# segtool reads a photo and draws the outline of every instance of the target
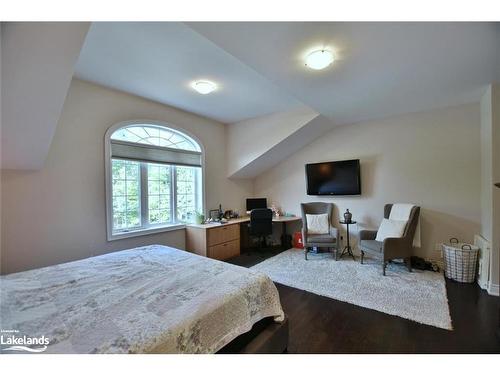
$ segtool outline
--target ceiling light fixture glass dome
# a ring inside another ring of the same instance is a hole
[[[323,49],[314,51],[307,55],[306,60],[306,66],[312,69],[316,70],[320,70],[325,68],[331,64],[335,60],[332,52],[328,50]]]
[[[210,93],[216,90],[218,86],[214,83],[209,81],[203,80],[204,81],[199,81],[193,82],[192,86],[194,90],[195,90],[199,93],[205,95]]]

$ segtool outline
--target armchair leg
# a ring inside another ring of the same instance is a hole
[[[332,256],[336,261],[337,259],[337,251],[336,247],[331,247],[330,250],[331,254],[332,252]]]
[[[383,272],[383,276],[386,276],[386,267],[388,262],[387,261],[383,261],[383,266],[382,264]]]
[[[361,261],[361,264],[363,264],[364,254],[363,250],[362,252],[361,250],[361,259],[360,257]]]
[[[410,257],[409,257],[405,259],[408,271],[411,272],[412,272],[411,259]]]

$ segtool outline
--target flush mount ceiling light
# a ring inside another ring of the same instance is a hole
[[[197,91],[199,93],[205,95],[210,93],[216,90],[218,86],[214,83],[209,81],[204,80],[202,81],[196,81],[192,83],[192,85],[193,89]]]
[[[332,52],[328,50],[323,49],[321,50],[316,50],[308,54],[306,58],[306,66],[312,69],[316,70],[320,70],[325,68],[331,64],[335,60]]]

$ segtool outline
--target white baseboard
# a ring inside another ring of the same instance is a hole
[[[477,282],[477,283],[481,289],[486,290],[488,290],[488,283],[486,282],[480,282],[480,280],[478,277]]]
[[[494,284],[490,282],[487,290],[489,295],[499,296],[500,294],[500,284]]]

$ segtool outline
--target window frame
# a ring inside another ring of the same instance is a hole
[[[111,137],[114,132],[123,127],[132,126],[149,125],[162,127],[180,132],[193,139],[199,146],[201,150],[201,202],[202,210],[205,209],[206,196],[205,189],[205,147],[201,141],[187,130],[163,121],[140,119],[120,122],[113,125],[107,129],[104,139],[105,175],[105,190],[106,212],[106,224],[107,240],[111,241],[140,236],[177,230],[184,229],[187,224],[179,223],[168,224],[132,230],[121,233],[113,233],[113,218],[112,185],[112,169],[111,146]],[[140,164],[140,175],[141,185],[144,177],[143,168],[143,164]],[[142,205],[145,195],[141,191],[140,199]],[[175,198],[175,192],[176,186],[172,185],[172,194]],[[171,184],[175,184],[175,180]],[[174,211],[177,208],[173,207]]]

